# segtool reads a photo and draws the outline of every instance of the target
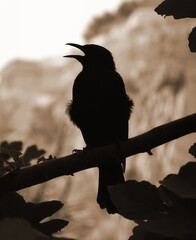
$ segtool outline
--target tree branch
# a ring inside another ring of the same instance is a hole
[[[97,167],[101,164],[104,164],[104,162],[111,161],[112,157],[118,159],[125,157],[131,156],[139,153],[148,152],[152,149],[165,143],[191,133],[196,132],[196,113],[185,117],[160,126],[153,129],[145,133],[129,139],[124,142],[100,147],[92,149],[80,151],[71,155],[63,157],[56,159],[52,159],[29,167],[23,168],[17,171],[8,173],[0,178],[0,195],[2,195],[12,191],[15,191],[38,184],[52,179],[60,176],[67,175],[73,175],[73,173],[87,169]]]

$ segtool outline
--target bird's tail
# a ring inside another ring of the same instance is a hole
[[[119,183],[123,183],[125,181],[124,179],[123,170],[120,162],[112,162],[114,163],[102,166],[99,167],[99,183],[98,190],[97,201],[101,208],[106,208],[108,212],[108,213],[112,214],[117,213],[117,211],[114,205],[111,200],[107,186],[115,185]]]

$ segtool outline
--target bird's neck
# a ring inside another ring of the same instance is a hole
[[[83,71],[91,73],[102,72],[114,72],[115,70],[115,66],[99,65],[92,65],[94,64],[86,66],[84,64],[83,69]]]

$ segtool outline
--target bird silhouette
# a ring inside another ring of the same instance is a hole
[[[128,122],[133,106],[133,101],[127,96],[122,78],[116,71],[115,64],[111,52],[105,48],[101,46],[93,44],[82,45],[71,43],[66,44],[80,49],[85,55],[68,55],[63,57],[75,58],[82,64],[83,70],[79,73],[74,82],[73,89],[73,98],[67,108],[68,113],[72,122],[81,130],[87,149],[120,142],[126,140],[128,137]],[[97,200],[101,208],[106,208],[109,213],[116,213],[117,211],[110,198],[107,186],[113,185],[124,182],[123,168],[125,168],[125,159],[116,160],[114,156],[112,161],[106,161],[109,163],[102,163],[99,167],[99,182]]]

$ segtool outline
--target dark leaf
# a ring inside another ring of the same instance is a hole
[[[139,225],[140,226],[136,226],[133,230],[133,235],[128,239],[131,240],[169,240],[169,239],[165,237],[165,236],[150,232],[144,228]],[[171,240],[176,240],[174,239],[173,239]]]
[[[1,141],[0,148],[0,167],[3,167],[4,163],[5,162],[11,157],[5,153],[3,153],[3,149],[7,148],[8,146],[8,142],[6,141],[2,142]]]
[[[181,168],[178,174],[171,174],[169,175],[161,181],[160,182],[162,185],[179,196],[183,198],[191,198],[196,199],[196,162],[189,162]]]
[[[8,194],[7,194],[0,197],[0,218],[11,217],[22,217],[25,215],[26,209],[26,203],[22,196],[15,192],[13,192]]]
[[[7,148],[3,148],[2,146],[1,151],[1,153],[5,155],[1,155],[2,158],[3,156],[4,164],[3,162],[1,163],[2,169],[0,170],[5,170],[11,172],[9,171],[14,171],[18,169],[23,165],[20,157],[22,154],[22,153],[16,150],[14,150]],[[9,161],[9,158],[12,157],[14,161],[14,162]],[[9,157],[6,157],[7,156]]]
[[[64,205],[59,201],[55,201],[56,200],[52,201],[44,202],[36,204],[32,203],[27,203],[26,218],[31,222],[39,222],[45,218],[50,216],[60,209]]]
[[[196,159],[196,143],[195,143],[190,147],[189,152],[189,153],[195,157]],[[195,45],[196,43],[196,26],[195,28]]]
[[[41,149],[39,150],[36,145],[33,145],[28,147],[23,155],[23,160],[27,166],[28,164],[29,166],[29,162],[34,159],[38,158],[44,154],[45,154],[45,150]]]
[[[36,226],[36,230],[37,229],[43,233],[50,236],[55,233],[59,231],[63,228],[68,225],[69,222],[65,220],[59,219],[54,219],[49,221],[48,221],[40,224]]]
[[[160,15],[168,16],[172,16],[176,19],[185,18],[187,17],[194,18],[196,17],[196,1],[194,0],[165,0],[154,10]]]
[[[122,184],[115,185],[109,187],[109,191],[111,195],[111,198],[113,202],[117,209],[118,213],[122,215],[126,218],[133,220],[138,219],[146,219],[151,218],[159,214],[163,211],[163,204],[160,198],[157,188],[153,185],[146,181],[138,182],[134,180],[129,180]]]
[[[161,181],[160,180],[160,184],[169,190],[176,194],[180,197],[185,198],[196,198],[196,188],[192,186],[188,180],[179,176],[175,174],[171,174],[169,175]]]
[[[162,186],[160,186],[159,189],[160,192],[164,193],[166,197],[165,199],[162,199],[167,206],[168,207],[166,211],[169,215],[170,213],[175,214],[180,214],[185,216],[185,218],[188,217],[196,217],[196,200],[194,199],[192,199],[182,198],[177,195],[171,191],[166,188]],[[165,200],[166,199],[166,202]]]
[[[16,150],[17,151],[21,151],[22,149],[22,145],[24,144],[20,141],[15,141],[10,143],[9,143],[7,147],[9,149]]]
[[[20,159],[20,155],[22,155],[22,153],[20,152],[22,149],[22,143],[21,141],[17,141],[9,143],[6,141],[5,141],[0,144],[0,163],[1,171],[4,172],[9,172],[18,168],[20,168],[21,163]],[[15,162],[16,163],[7,161],[12,157]]]
[[[183,215],[173,214],[174,215],[171,214],[167,215],[163,215],[156,219],[152,219],[147,221],[139,221],[139,225],[144,228],[148,231],[156,234],[176,239],[192,240],[196,240],[196,218],[194,217],[188,217]]]
[[[181,167],[178,175],[183,178],[189,181],[193,187],[194,186],[196,189],[196,162],[188,162],[187,164]]]
[[[8,148],[9,145],[7,141],[3,141],[2,143],[1,141],[0,148],[0,149],[3,148]]]
[[[0,152],[0,167],[3,167],[5,162],[9,160],[8,159],[10,158],[10,156],[4,153]]]
[[[2,153],[11,157],[14,159],[15,158],[17,158],[22,155],[22,153],[16,150],[11,149],[2,147],[1,149],[1,153]]]

